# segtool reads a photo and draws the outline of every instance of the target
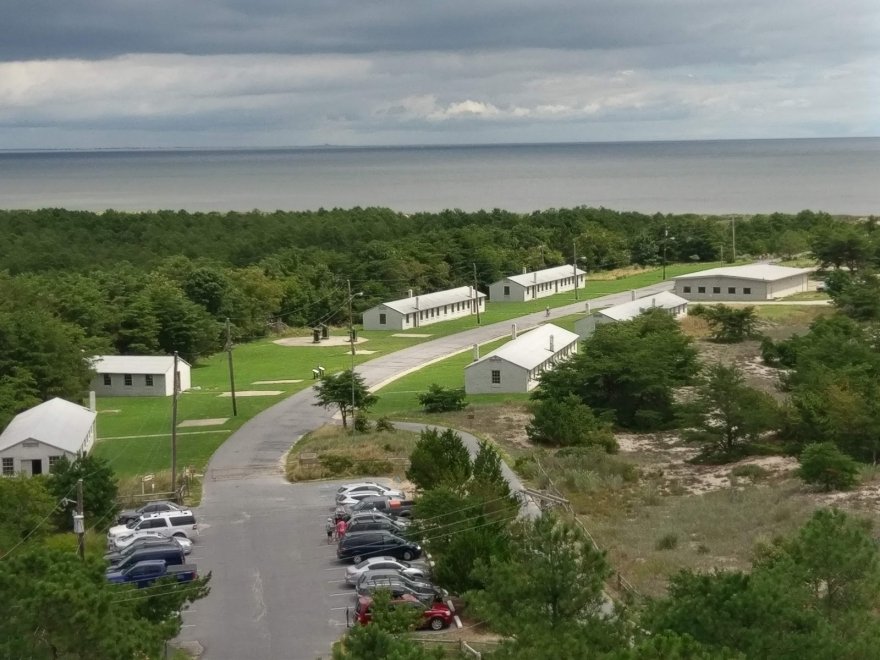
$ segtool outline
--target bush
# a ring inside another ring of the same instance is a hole
[[[610,425],[597,418],[590,407],[582,403],[576,396],[571,395],[561,400],[549,399],[539,400],[533,407],[533,419],[526,429],[530,441],[540,444],[563,447],[593,445],[602,447],[608,452],[616,452],[617,446]]]
[[[447,389],[435,383],[430,385],[427,392],[418,396],[418,400],[425,412],[432,413],[456,411],[462,410],[469,405],[465,400],[466,395],[464,389]]]
[[[367,433],[371,431],[372,425],[369,420],[365,415],[358,413],[355,417],[354,423],[354,427],[355,431],[362,433]]]
[[[858,463],[838,449],[832,442],[813,443],[805,447],[799,458],[801,465],[798,472],[799,476],[807,483],[821,485],[825,491],[838,490],[848,490],[856,484],[859,467]]]
[[[667,533],[660,537],[655,544],[655,549],[659,551],[666,550],[671,550],[677,547],[678,543],[678,536],[674,533]]]
[[[364,459],[358,461],[354,464],[355,472],[359,474],[365,474],[369,475],[378,474],[386,474],[394,471],[394,465],[389,460],[375,459]]]
[[[323,467],[329,471],[332,475],[343,474],[354,466],[354,462],[349,457],[336,454],[324,454],[319,457],[319,461]]]
[[[765,477],[770,473],[764,468],[755,464],[747,464],[734,467],[731,471],[731,475],[737,477],[748,478],[754,480],[758,480]]]
[[[394,430],[394,426],[390,420],[386,415],[377,419],[375,423],[375,431],[380,432],[390,432]],[[393,449],[386,449],[386,451],[393,451]]]

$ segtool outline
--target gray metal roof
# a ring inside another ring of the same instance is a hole
[[[689,304],[687,300],[668,291],[664,291],[631,301],[599,310],[595,313],[606,316],[617,321],[626,321],[637,317],[643,312],[654,307],[664,309],[672,309]]]
[[[579,275],[586,275],[585,271],[575,268],[570,265],[560,266],[506,277],[503,281],[509,281],[522,286],[531,286],[537,284],[542,284],[573,276],[575,272]]]
[[[470,364],[469,366],[492,359],[501,359],[525,369],[533,369],[544,362],[566,346],[579,340],[578,335],[553,324],[544,324],[521,335]],[[553,337],[554,351],[550,350],[550,337]]]
[[[795,268],[762,263],[757,263],[740,266],[718,267],[671,278],[675,280],[698,279],[706,277],[725,277],[737,279],[764,281],[775,281],[802,274],[814,272],[815,268]]]
[[[403,314],[408,314],[419,311],[456,303],[474,300],[473,287],[464,286],[457,288],[425,294],[387,302],[377,306],[371,309],[386,307]],[[486,298],[486,294],[477,291],[478,298]]]
[[[104,356],[95,356],[91,358],[92,368],[99,374],[165,374],[173,370],[173,356],[128,356],[106,355]],[[180,364],[190,366],[184,359],[178,358]]]
[[[34,439],[72,453],[79,451],[96,418],[96,413],[80,405],[58,398],[54,398],[17,415],[0,435],[0,452],[27,439]]]

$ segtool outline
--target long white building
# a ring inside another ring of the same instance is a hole
[[[464,286],[453,289],[413,296],[411,289],[407,298],[383,303],[364,311],[362,317],[364,330],[407,330],[471,315],[485,311],[486,295],[469,286]]]
[[[553,368],[558,361],[566,359],[577,352],[579,339],[578,335],[553,324],[544,324],[517,337],[465,367],[465,390],[467,394],[488,393],[526,393],[538,385],[540,375],[545,371]]]
[[[762,263],[750,264],[750,265],[715,268],[679,276],[674,278],[674,293],[691,301],[740,301],[769,300],[808,290],[808,279],[814,268],[794,268]]]
[[[664,291],[616,305],[597,310],[591,314],[579,319],[575,323],[575,331],[581,339],[585,339],[592,335],[596,328],[600,325],[634,319],[644,312],[650,309],[663,309],[676,318],[687,314],[688,301],[683,298],[668,291]]]
[[[525,272],[525,268],[522,274],[506,277],[490,285],[489,297],[492,302],[522,302],[541,298],[584,287],[586,278],[586,272],[570,265],[566,265],[530,272]]]

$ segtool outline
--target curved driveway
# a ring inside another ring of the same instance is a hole
[[[341,634],[340,621],[329,613],[340,608],[326,595],[332,549],[323,540],[322,516],[328,515],[334,487],[332,483],[290,484],[283,478],[280,468],[283,455],[302,435],[330,421],[333,414],[315,406],[311,387],[274,405],[242,426],[214,454],[205,472],[203,500],[198,512],[203,531],[192,557],[203,573],[212,570],[211,594],[186,612],[179,642],[200,647],[209,660],[311,660],[330,657],[329,647]],[[584,311],[584,301],[542,312],[432,340],[368,362],[356,368],[369,386],[375,387],[452,354],[507,335],[515,321],[522,330],[545,321]],[[593,307],[617,304],[631,299],[630,291],[591,300]],[[661,283],[636,290],[639,297],[671,288],[671,283]]]

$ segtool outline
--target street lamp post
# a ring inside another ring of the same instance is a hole
[[[666,278],[667,252],[668,234],[668,225],[664,225],[663,255],[662,272],[662,278],[665,282]]]
[[[356,405],[355,386],[355,356],[356,352],[355,345],[355,338],[353,326],[353,321],[352,302],[354,297],[363,296],[363,292],[351,293],[351,289],[350,280],[347,279],[348,293],[349,336],[351,360],[350,376],[351,380],[351,412],[352,432],[355,433],[355,409]]]

